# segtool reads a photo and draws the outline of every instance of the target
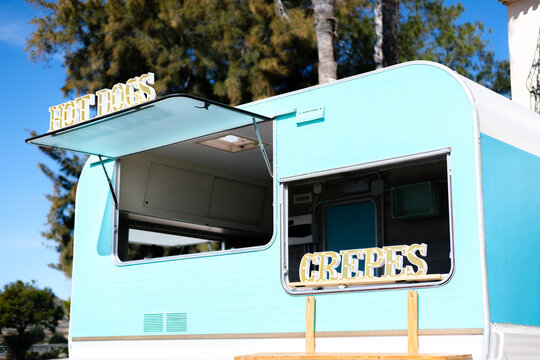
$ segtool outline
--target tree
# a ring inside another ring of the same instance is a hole
[[[383,0],[376,0],[374,7],[374,18],[375,24],[376,40],[374,50],[374,60],[376,68],[378,69],[383,67]]]
[[[24,360],[26,352],[33,344],[43,338],[43,330],[39,331],[39,327],[41,326],[53,331],[64,314],[63,306],[54,304],[55,297],[50,288],[40,289],[36,288],[34,282],[30,283],[25,283],[19,280],[18,281],[5,285],[0,295],[0,330],[6,331],[7,335],[4,335],[4,344],[8,347],[7,360]]]
[[[478,21],[474,23],[466,22],[459,24],[458,20],[465,9],[460,3],[445,7],[443,0],[400,0],[399,5],[398,41],[399,62],[415,60],[431,60],[448,66],[463,75],[508,97],[510,90],[508,64],[507,60],[497,61],[493,52],[486,49],[488,42],[484,39],[485,33],[484,24]],[[376,63],[372,55],[377,39],[375,31],[375,19],[373,12],[374,0],[367,5],[360,5],[360,0],[341,0],[337,13],[337,17],[340,28],[336,40],[336,48],[338,68],[338,77],[344,77],[376,69]]]
[[[509,95],[510,87],[509,72],[505,71],[508,65],[507,61],[496,61],[493,52],[486,49],[488,43],[484,38],[484,24],[479,21],[474,23],[466,22],[458,25],[458,20],[465,9],[461,3],[450,6],[445,6],[442,0],[401,0],[400,29],[399,33],[400,51],[400,61],[420,59],[435,61],[446,65],[460,74],[490,88],[499,90],[503,95]],[[501,86],[504,82],[508,85]]]
[[[385,66],[393,65],[399,63],[399,45],[398,34],[399,12],[399,0],[376,0],[374,7],[374,16],[376,37],[376,41],[374,51],[374,59],[376,68],[381,68]]]
[[[49,266],[63,272],[67,277],[71,277],[72,272],[73,250],[73,237],[75,217],[75,201],[78,179],[86,160],[86,156],[80,157],[76,154],[62,150],[55,149],[51,148],[39,147],[39,149],[58,164],[59,168],[55,171],[43,163],[38,163],[39,168],[53,183],[53,193],[45,196],[52,203],[47,218],[48,229],[42,232],[42,236],[54,243],[55,248],[59,254],[59,259],[57,264],[49,264]],[[33,131],[30,135],[34,136],[36,135]]]
[[[399,62],[399,40],[398,36],[399,14],[399,0],[383,0],[382,12],[383,24],[383,42],[382,46],[383,54],[383,66],[388,66],[396,64]]]
[[[317,40],[318,58],[318,73],[319,83],[323,84],[337,79],[337,65],[334,59],[334,40],[337,30],[337,25],[335,15],[335,0],[312,0],[313,5],[315,28]]]
[[[274,3],[263,0],[237,1],[233,0],[110,0],[68,1],[26,0],[47,14],[31,21],[38,27],[28,40],[27,47],[32,60],[43,60],[59,52],[63,53],[67,77],[63,89],[65,95],[93,92],[151,70],[156,74],[156,92],[161,95],[173,92],[184,92],[234,104],[273,95],[277,92],[293,90],[292,86],[307,86],[313,83],[315,73],[308,60],[315,54],[315,38],[305,2],[300,0],[292,1],[287,10],[289,19],[277,16]]]
[[[68,343],[68,339],[63,335],[62,334],[54,333],[50,338],[48,341],[48,344],[66,344]]]
[[[291,0],[284,3],[280,0],[146,0],[72,0],[68,1],[26,0],[47,14],[31,21],[38,26],[27,42],[27,50],[34,61],[44,60],[59,52],[63,53],[67,76],[63,89],[65,95],[93,92],[151,70],[156,73],[157,82],[155,86],[159,95],[175,92],[187,92],[232,104],[237,104],[316,84],[315,62],[317,50],[328,49],[332,43],[339,77],[365,72],[376,68],[371,55],[376,40],[373,23],[373,0],[340,0],[334,5],[335,0]],[[492,52],[486,50],[487,42],[483,39],[484,27],[482,22],[457,24],[457,20],[464,10],[461,4],[445,6],[442,0],[384,0],[382,10],[387,25],[385,31],[387,57],[392,64],[399,49],[399,62],[417,59],[433,60],[444,64],[490,87],[497,69],[504,69],[503,63],[495,61]],[[319,68],[326,67],[326,61],[320,61]]]
[[[376,40],[373,11],[374,0],[226,0],[68,0],[62,1],[26,0],[46,14],[31,21],[37,26],[27,42],[27,50],[34,61],[46,60],[58,52],[63,55],[67,77],[62,89],[66,96],[92,92],[150,71],[156,74],[156,91],[160,95],[176,92],[190,93],[234,105],[317,84],[317,57],[320,49],[319,70],[331,75],[319,76],[322,82],[370,71],[376,68],[373,51]],[[487,50],[483,23],[457,23],[465,8],[460,4],[445,7],[443,0],[385,0],[386,7],[382,7],[388,30],[380,46],[386,50],[386,65],[394,63],[398,54],[400,62],[419,59],[431,60],[445,64],[463,75],[504,94],[509,94],[509,79],[508,62],[495,60],[493,52]],[[53,181],[53,194],[49,195],[51,210],[48,216],[49,229],[43,235],[52,240],[60,253],[59,263],[54,265],[69,276],[71,272],[74,198],[77,178],[84,160],[67,152],[45,152],[61,166],[58,173],[40,164],[45,174]]]

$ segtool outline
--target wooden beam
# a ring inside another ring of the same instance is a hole
[[[311,353],[315,352],[315,298],[312,296],[307,296],[306,299],[306,329],[305,333],[306,347],[306,351]]]
[[[239,356],[235,356],[234,360],[472,360],[472,355],[468,354],[416,354],[394,353],[260,353],[256,354],[252,354]]]
[[[246,333],[214,334],[182,334],[160,335],[141,335],[119,336],[100,336],[72,337],[72,341],[76,342],[85,341],[132,341],[171,340],[189,340],[212,339],[273,339],[277,338],[281,339],[290,338],[305,338],[305,332],[288,332],[284,333]],[[407,336],[407,329],[400,329],[398,330],[373,330],[351,331],[320,331],[315,333],[316,338],[352,337]],[[417,334],[422,335],[480,335],[484,334],[483,328],[453,328],[451,329],[419,329]]]
[[[408,354],[418,354],[419,347],[418,340],[418,306],[417,291],[408,291],[408,346]]]
[[[449,275],[443,274],[430,274],[426,275],[412,275],[401,277],[380,277],[364,279],[347,279],[333,280],[315,281],[293,282],[286,284],[291,287],[316,287],[343,286],[365,285],[374,284],[404,283],[409,282],[417,282],[440,281],[446,278]]]

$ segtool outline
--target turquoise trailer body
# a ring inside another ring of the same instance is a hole
[[[239,106],[248,119],[222,118],[217,127],[208,127],[201,118],[184,128],[194,133],[176,140],[196,142],[210,134],[249,131],[252,141],[260,134],[270,161],[272,176],[262,180],[264,157],[256,146],[249,152],[257,153],[259,172],[249,168],[236,174],[233,161],[220,168],[207,159],[187,151],[179,161],[165,149],[149,150],[176,142],[173,138],[160,143],[160,135],[181,133],[182,128],[158,128],[137,134],[136,120],[153,110],[154,117],[166,112],[182,114],[181,108],[137,108],[112,117],[107,129],[129,127],[126,136],[138,135],[116,146],[125,149],[135,143],[152,143],[123,153],[102,164],[97,155],[91,155],[81,175],[77,193],[70,340],[71,358],[221,358],[269,349],[287,351],[303,350],[306,295],[316,296],[316,329],[318,349],[337,351],[406,351],[407,290],[418,290],[419,305],[420,351],[473,353],[474,358],[515,358],[512,336],[538,339],[540,286],[536,280],[540,275],[535,256],[540,233],[540,188],[539,184],[540,160],[540,124],[538,116],[439,65],[426,62],[414,62]],[[293,252],[294,246],[290,226],[302,205],[300,189],[307,184],[329,188],[335,176],[361,178],[342,194],[365,194],[318,203],[318,189],[307,197],[314,224],[318,216],[330,219],[324,229],[327,252],[350,248],[350,233],[361,227],[366,240],[358,248],[418,242],[405,238],[424,225],[444,234],[445,244],[429,243],[426,251],[440,247],[441,260],[428,261],[429,269],[442,268],[440,280],[417,282],[392,282],[380,285],[297,287],[291,285],[297,270]],[[216,235],[203,238],[214,251],[130,258],[122,252],[122,221],[137,225],[144,219],[161,218],[166,234],[178,213],[186,214],[182,221],[213,229],[227,230],[235,223],[246,234],[259,234],[253,245],[231,246]],[[409,188],[391,180],[405,175],[414,184],[427,182],[441,193],[431,200],[443,215],[434,210],[419,217],[402,219],[390,192]],[[191,195],[162,195],[162,189],[201,189],[206,181],[212,182],[212,197],[204,201],[204,191],[190,190],[202,202],[210,204],[199,212],[194,204],[185,209],[177,204]],[[238,194],[250,208],[241,219],[229,214]],[[343,217],[354,212],[370,214],[369,220],[355,222],[349,229]],[[84,148],[84,152],[101,155],[99,146],[115,147],[109,140]],[[120,203],[118,210],[102,167],[110,176]],[[100,121],[87,126],[98,140]],[[521,348],[534,353],[539,347],[533,340]],[[433,170],[441,175],[436,180],[420,177]],[[259,114],[266,119],[253,119],[260,129],[254,129],[249,113]],[[386,188],[382,192],[374,190],[382,175]],[[400,165],[409,170],[399,174]],[[358,190],[367,183],[370,190]],[[170,180],[184,176],[190,180]],[[217,198],[229,205],[218,205]]]
[[[534,245],[539,240],[540,224],[536,219],[540,196],[540,188],[538,184],[540,173],[540,164],[538,157],[486,135],[482,135],[482,166],[486,239],[486,251],[491,322],[534,326],[540,326],[540,307],[537,300],[540,296],[540,287],[533,280],[538,274]],[[521,275],[514,273],[518,268]]]

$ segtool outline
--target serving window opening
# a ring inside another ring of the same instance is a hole
[[[444,153],[420,158],[407,157],[400,161],[384,162],[384,165],[350,170],[326,172],[283,182],[283,194],[286,210],[282,223],[286,225],[283,232],[285,240],[282,254],[284,267],[284,282],[291,292],[359,290],[426,285],[443,282],[452,272],[451,208],[450,193],[449,154]]]
[[[261,247],[269,243],[273,235],[273,203],[272,179],[260,148],[261,141],[267,155],[273,153],[273,123],[269,121],[257,124],[257,129],[252,125],[245,126],[119,158],[117,162],[117,192],[119,196],[119,206],[116,216],[116,255],[120,262],[138,262],[177,256],[189,257],[221,252],[226,253]],[[259,143],[257,130],[261,139]]]

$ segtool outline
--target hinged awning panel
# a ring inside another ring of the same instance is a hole
[[[177,94],[165,97],[128,109],[34,137],[26,140],[29,143],[42,146],[51,147],[114,158],[140,152],[207,135],[247,125],[252,124],[254,119],[258,122],[272,119],[265,116],[208,100],[187,95]]]

